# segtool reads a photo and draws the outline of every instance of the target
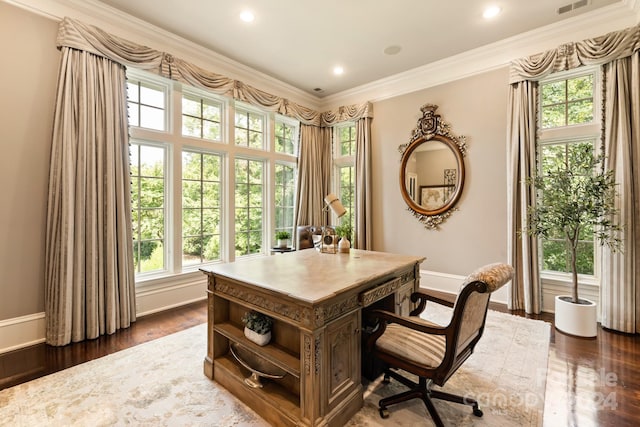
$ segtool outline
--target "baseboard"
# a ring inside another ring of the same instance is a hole
[[[206,299],[206,278],[201,274],[188,278],[176,284],[143,288],[138,290],[136,294],[137,316],[139,317],[181,306],[201,300]],[[45,341],[45,312],[0,321],[0,354],[42,343]]]
[[[45,341],[45,313],[41,312],[15,318],[0,321],[0,354],[41,343]]]
[[[455,295],[457,295],[466,276],[462,276],[425,270],[420,270],[420,286],[424,288],[430,289]],[[503,304],[507,305],[510,284],[498,290],[491,295],[491,302]]]

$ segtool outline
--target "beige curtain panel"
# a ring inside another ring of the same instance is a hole
[[[121,65],[89,52],[63,47],[56,100],[51,158],[47,218],[45,265],[45,292],[46,340],[48,344],[58,346],[113,333],[118,329],[127,327],[136,319],[134,271],[132,245],[129,165],[125,68]]]
[[[370,103],[340,107],[332,111],[321,113],[280,97],[255,88],[242,82],[208,71],[168,53],[155,50],[145,46],[136,44],[105,32],[98,28],[67,17],[60,24],[57,42],[59,46],[66,46],[103,56],[126,66],[131,66],[197,87],[203,88],[220,95],[226,95],[280,114],[295,118],[303,123],[318,126],[330,126],[343,121],[355,120],[365,117],[372,117],[372,108]]]
[[[603,327],[634,334],[640,330],[640,268],[638,227],[640,223],[640,172],[640,58],[640,25],[587,40],[565,44],[555,49],[512,62],[510,70],[510,90],[508,152],[510,188],[508,202],[512,220],[509,225],[509,257],[516,270],[517,278],[512,286],[509,308],[523,308],[528,312],[538,313],[541,290],[537,264],[527,260],[538,260],[538,250],[533,239],[520,239],[516,230],[522,229],[527,204],[533,201],[534,194],[527,194],[528,190],[519,183],[535,171],[535,153],[536,91],[532,90],[538,80],[552,73],[588,65],[602,65],[605,84],[603,134],[607,167],[614,170],[620,196],[617,202],[624,228],[624,252],[613,253],[606,247],[601,251],[600,318]]]

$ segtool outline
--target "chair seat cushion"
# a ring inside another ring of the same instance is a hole
[[[446,338],[442,335],[435,335],[419,332],[391,322],[387,327],[385,331],[382,335],[376,342],[376,347],[380,350],[396,357],[418,365],[435,368],[440,365],[444,357],[446,345]],[[412,320],[417,320],[422,323],[438,327],[442,326],[423,320],[417,317],[412,317]]]

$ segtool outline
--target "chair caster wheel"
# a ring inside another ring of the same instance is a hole
[[[390,383],[391,379],[390,381],[390,376],[386,374],[385,374],[383,378],[383,383],[387,384]]]
[[[380,417],[384,419],[387,419],[389,416],[390,415],[388,409],[384,408],[380,408],[379,411]]]
[[[474,408],[473,411],[473,415],[475,415],[477,417],[482,417],[483,415],[483,411],[478,408]]]

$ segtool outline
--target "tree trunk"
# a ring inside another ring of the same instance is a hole
[[[571,258],[572,285],[572,299],[573,303],[578,303],[578,288],[577,265],[577,245],[572,243],[570,246]]]

